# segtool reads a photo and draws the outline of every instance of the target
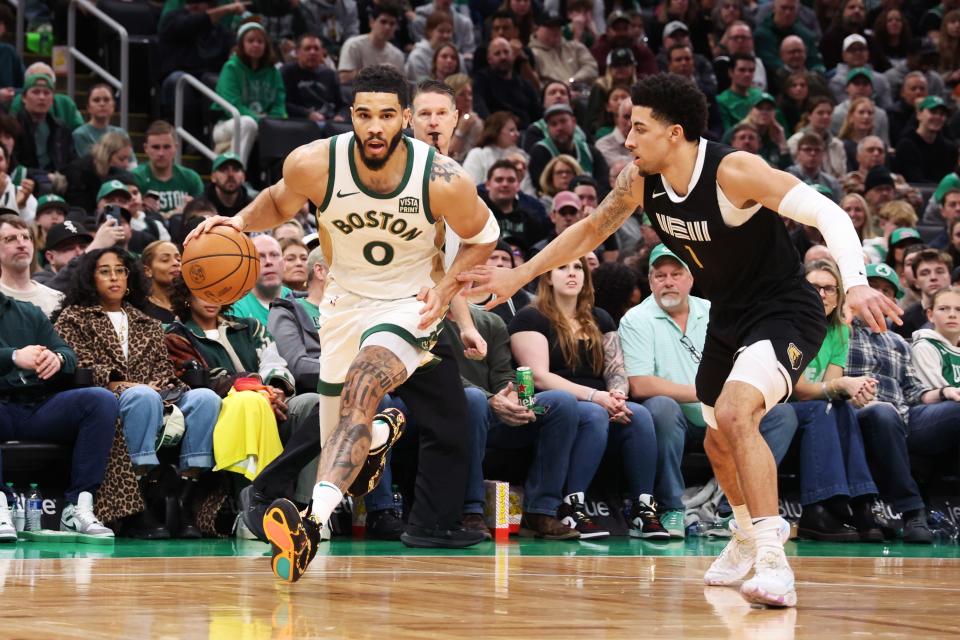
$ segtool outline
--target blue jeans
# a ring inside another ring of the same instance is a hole
[[[70,485],[64,494],[68,503],[76,504],[79,492],[95,492],[103,480],[114,436],[118,407],[114,393],[102,388],[83,388],[60,392],[35,405],[0,401],[0,441],[17,440],[70,444],[73,448]],[[7,488],[0,482],[5,493]],[[8,495],[8,503],[12,496]]]
[[[855,410],[852,405],[844,401],[829,403],[820,399],[792,403],[802,433],[800,445],[800,500],[802,505],[809,505],[837,495],[852,497],[877,494],[878,490],[869,471],[863,440]]]
[[[894,406],[888,403],[877,403],[856,412],[862,433],[867,456],[881,496],[885,502],[890,503],[894,510],[902,512],[923,509],[924,505],[919,489],[911,474],[906,426]],[[911,408],[911,422],[915,409]]]
[[[960,442],[960,403],[946,401],[934,404],[913,406],[909,411],[909,435],[907,441],[908,447],[911,452],[923,455],[935,456],[951,450],[955,450]]]
[[[628,408],[634,413],[628,424],[612,423],[606,410],[598,404],[585,401],[577,401],[579,421],[577,434],[571,454],[567,482],[567,493],[586,492],[610,444],[612,452],[619,451],[630,495],[636,497],[642,494],[653,494],[657,462],[657,442],[653,420],[648,410],[639,404],[627,402]]]
[[[163,422],[163,402],[159,393],[145,384],[126,389],[121,393],[119,404],[126,439],[132,462],[136,466],[153,467],[159,464],[156,452],[156,439]],[[199,388],[186,391],[177,403],[184,416],[185,432],[180,443],[180,470],[192,469],[211,469],[214,465],[212,434],[220,411],[221,399],[211,389]]]
[[[643,405],[651,414],[656,431],[658,450],[658,463],[655,495],[660,507],[665,510],[683,510],[682,496],[685,486],[681,468],[683,454],[686,443],[695,439],[702,443],[707,428],[689,423],[683,413],[679,404],[671,398],[664,396],[655,396],[644,401]],[[789,405],[779,404],[766,414],[760,424],[760,433],[769,447],[778,466],[786,454],[797,428],[797,416]],[[731,510],[725,496],[717,507],[724,514]]]
[[[476,387],[466,387],[466,393],[471,437],[467,484],[464,505],[464,513],[482,513],[485,499],[482,464],[486,448],[509,450],[534,448],[534,458],[526,476],[524,488],[524,512],[555,516],[562,499],[563,486],[578,425],[577,402],[575,397],[567,392],[555,390],[544,391],[536,394],[536,403],[548,408],[535,422],[520,426],[510,426],[503,423],[490,407],[485,393]]]

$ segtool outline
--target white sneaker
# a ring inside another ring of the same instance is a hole
[[[756,559],[756,546],[753,539],[742,532],[738,526],[735,519],[731,519],[728,526],[732,536],[725,548],[703,576],[705,584],[713,586],[728,586],[744,578],[753,567]],[[780,538],[783,544],[789,539],[790,527],[787,521],[781,519]]]
[[[755,575],[741,585],[740,593],[748,602],[777,607],[795,607],[797,602],[797,597],[793,572],[782,549],[768,549],[754,563]]]
[[[67,531],[102,538],[114,538],[114,532],[99,521],[93,512],[93,501],[92,494],[88,492],[80,492],[76,505],[68,504],[62,511],[60,527],[61,531]]]
[[[17,533],[11,517],[11,515],[5,494],[0,491],[0,542],[17,542]]]

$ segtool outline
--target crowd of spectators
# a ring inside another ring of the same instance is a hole
[[[205,216],[236,214],[265,186],[255,151],[264,120],[295,119],[316,124],[316,138],[349,130],[352,81],[361,67],[386,63],[405,73],[412,86],[428,77],[450,86],[459,115],[449,154],[463,163],[503,231],[490,265],[518,265],[595,208],[631,157],[623,144],[631,125],[630,86],[639,78],[662,71],[688,77],[708,98],[707,137],[761,157],[821,191],[848,213],[862,241],[871,284],[897,299],[906,311],[904,326],[878,336],[842,319],[843,286],[816,230],[784,220],[832,321],[828,339],[791,400],[767,415],[760,427],[779,464],[795,438],[801,446],[801,530],[811,538],[876,540],[883,534],[870,509],[877,495],[903,513],[907,540],[931,540],[909,455],[933,457],[960,444],[960,318],[960,268],[960,70],[960,6],[954,1],[881,3],[718,0],[524,0],[482,1],[312,0],[284,3],[166,0],[159,15],[157,113],[172,114],[174,87],[184,72],[200,78],[241,113],[238,140],[232,118],[215,103],[202,124],[216,155],[207,177],[174,160],[181,141],[168,117],[139,132],[116,127],[117,94],[108,83],[90,87],[79,109],[45,61],[25,66],[10,45],[0,47],[0,324],[20,323],[20,331],[3,332],[0,439],[22,439],[23,410],[62,416],[62,391],[47,381],[92,368],[92,385],[76,403],[98,413],[98,423],[62,419],[30,435],[55,440],[68,431],[87,464],[75,465],[67,500],[89,529],[145,537],[212,534],[231,487],[202,481],[220,471],[251,480],[299,426],[315,422],[319,311],[326,272],[309,206],[273,232],[254,237],[262,272],[252,292],[228,309],[192,297],[179,277],[182,240]],[[521,448],[535,450],[526,483],[523,528],[529,535],[564,539],[605,534],[588,516],[583,496],[601,466],[615,465],[631,507],[625,512],[633,536],[683,537],[683,450],[703,439],[704,424],[693,385],[710,311],[681,259],[661,248],[639,209],[618,232],[585,258],[548,274],[489,313],[472,297],[474,320],[491,348],[486,362],[461,361],[475,442],[464,518],[482,512],[484,453]],[[367,501],[373,534],[394,538],[398,522],[389,482]],[[517,406],[509,368],[530,365],[546,415]],[[164,490],[178,499],[182,516],[175,532],[151,515],[151,505]],[[155,445],[179,425],[177,458]],[[207,108],[196,96],[187,96],[189,114]]]

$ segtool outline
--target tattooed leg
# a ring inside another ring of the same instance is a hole
[[[371,422],[384,395],[398,386],[406,379],[407,369],[401,360],[388,349],[378,346],[369,346],[362,348],[347,373],[340,401],[339,415],[336,428],[323,445],[318,468],[318,482],[327,482],[336,486],[344,493],[360,471],[371,448],[372,439]]]

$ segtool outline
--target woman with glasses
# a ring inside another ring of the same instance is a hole
[[[637,538],[667,540],[671,537],[661,524],[653,496],[657,459],[657,445],[652,417],[646,408],[627,400],[628,386],[618,332],[608,313],[594,306],[594,290],[586,260],[581,258],[544,274],[539,278],[537,301],[519,311],[509,325],[512,352],[518,364],[532,368],[535,389],[568,391],[577,397],[580,421],[566,481],[566,495],[557,516],[567,525],[578,530],[582,539],[610,535],[591,520],[586,511],[584,494],[607,455],[620,463],[633,504],[629,517],[630,535]]]
[[[883,542],[883,536],[872,510],[878,491],[867,464],[863,441],[855,410],[861,408],[875,398],[878,381],[867,377],[844,376],[849,345],[849,327],[842,322],[844,293],[838,268],[832,260],[818,260],[806,265],[806,278],[820,294],[828,321],[827,334],[817,355],[810,363],[795,386],[792,405],[797,415],[799,425],[801,460],[800,473],[802,514],[799,525],[800,536],[810,539],[843,542]]]
[[[170,533],[142,505],[142,497],[159,493],[160,462],[157,453],[166,415],[173,412],[171,405],[175,405],[183,417],[184,432],[180,441],[179,472],[180,537],[201,537],[190,502],[198,476],[213,467],[213,428],[220,411],[220,398],[210,389],[191,389],[177,379],[168,357],[161,324],[141,311],[147,300],[147,282],[139,265],[130,254],[116,247],[91,251],[81,257],[55,325],[58,332],[77,354],[79,367],[93,370],[93,384],[110,389],[118,396],[123,433],[139,486],[135,480],[105,491],[106,499],[117,501],[109,510],[114,513],[122,513],[126,504],[138,504],[141,509],[123,514],[133,516],[124,522],[119,535],[142,538],[170,538]]]

